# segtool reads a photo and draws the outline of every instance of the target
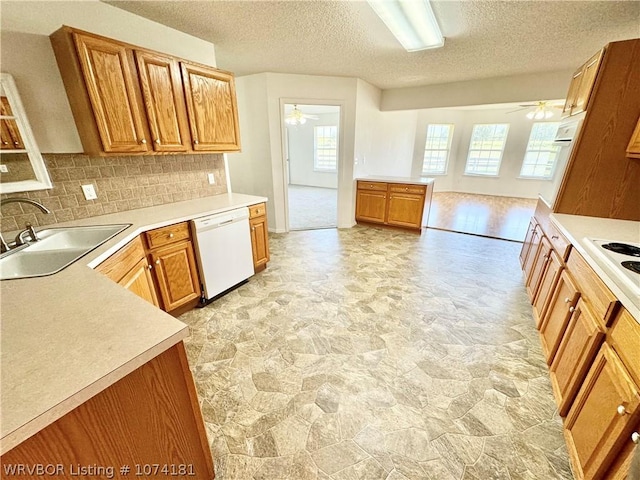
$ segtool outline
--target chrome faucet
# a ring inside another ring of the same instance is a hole
[[[44,214],[51,214],[50,210],[40,203],[31,199],[19,197],[0,199],[0,207],[7,204],[14,203],[24,203],[32,205],[40,209]],[[31,224],[27,222],[25,230],[22,231],[16,236],[15,241],[12,245],[13,247],[23,245],[26,243],[25,236],[29,235],[32,241],[39,241],[35,230]],[[10,247],[0,233],[0,251],[3,253],[9,251]]]

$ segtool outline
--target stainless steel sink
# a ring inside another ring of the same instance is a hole
[[[0,280],[45,276],[57,273],[80,258],[130,226],[130,224],[117,224],[115,225],[103,225],[45,229],[38,232],[39,241],[30,243],[25,247],[16,249],[0,258]]]

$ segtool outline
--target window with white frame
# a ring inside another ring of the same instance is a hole
[[[492,176],[497,176],[499,172],[502,157],[506,142],[509,129],[509,124],[476,124],[473,128],[465,170],[465,174]]]
[[[552,177],[560,147],[552,144],[558,130],[559,122],[540,122],[533,124],[522,166],[520,176],[534,178],[549,179]]]
[[[446,174],[449,155],[454,125],[448,124],[428,124],[427,130],[422,170],[422,175],[431,174]]]
[[[337,159],[338,145],[337,136],[338,130],[337,126],[314,126],[314,170],[324,172],[337,172]]]

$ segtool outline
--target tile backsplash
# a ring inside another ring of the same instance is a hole
[[[13,203],[3,206],[1,213],[1,231],[6,232],[22,229],[27,222],[35,226],[41,226],[117,212],[193,199],[227,192],[223,154],[127,156],[108,157],[90,156],[79,154],[42,154],[55,188],[46,190],[2,195],[2,198],[13,197],[25,197],[38,201],[51,210],[52,214],[43,214],[36,208],[27,204]],[[86,201],[80,185],[94,184],[98,199]],[[208,173],[214,173],[215,185],[208,182]]]

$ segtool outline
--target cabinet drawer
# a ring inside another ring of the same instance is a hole
[[[550,242],[555,250],[562,259],[564,261],[566,261],[569,255],[571,244],[559,231],[554,225],[550,222],[545,230]]]
[[[426,191],[426,186],[412,185],[394,184],[390,184],[389,188],[390,192],[420,194],[424,195]]]
[[[119,282],[139,261],[145,257],[143,245],[140,235],[112,255],[95,268],[97,271],[103,274],[115,282]]]
[[[609,333],[608,341],[622,360],[634,380],[640,385],[640,323],[637,322],[626,309],[621,308],[619,313],[616,317],[612,328]]]
[[[146,238],[149,248],[152,249],[190,238],[189,226],[187,222],[180,223],[171,225],[146,232],[145,233]]]
[[[357,184],[357,188],[360,189],[365,190],[369,190],[386,191],[387,189],[387,183],[378,182],[374,182],[358,181]]]
[[[602,281],[579,253],[575,249],[571,249],[567,265],[569,271],[575,280],[582,295],[584,301],[588,303],[595,315],[609,327],[619,305],[617,299],[614,295]]]
[[[249,206],[249,218],[251,219],[257,217],[262,216],[266,214],[266,205],[265,203],[261,203],[255,205]]]

